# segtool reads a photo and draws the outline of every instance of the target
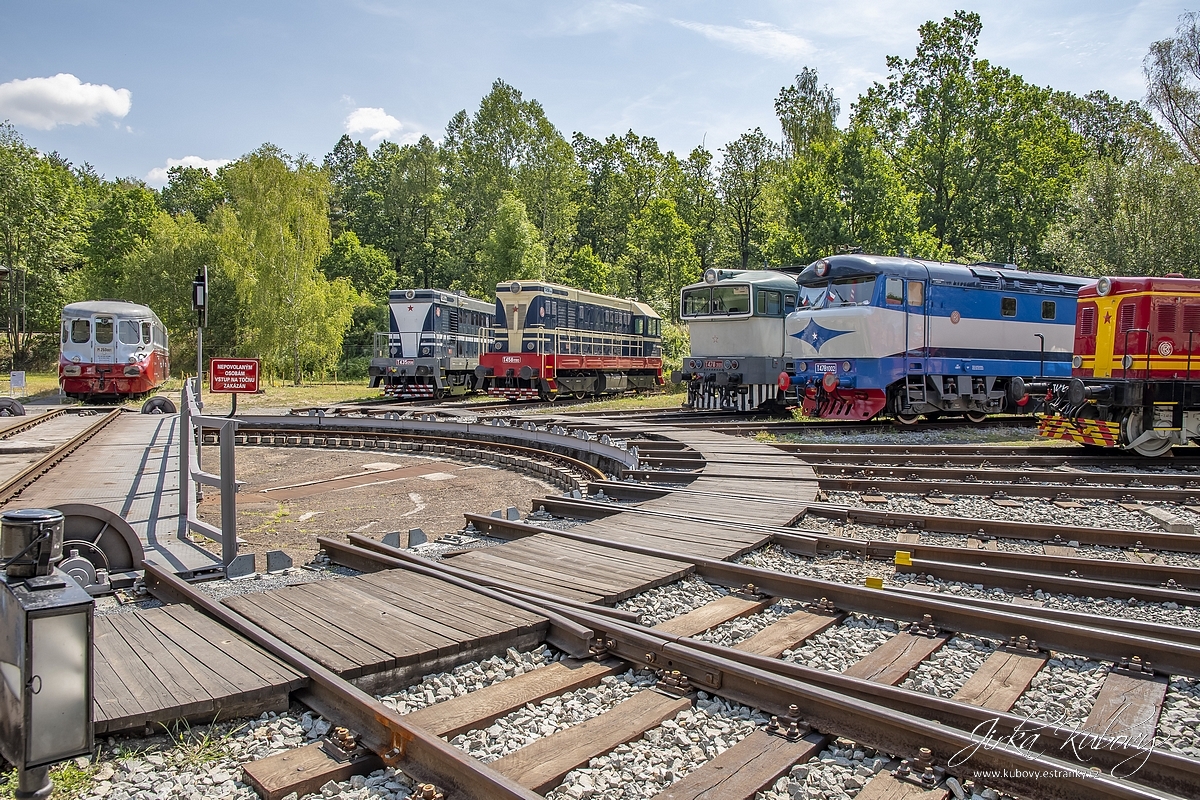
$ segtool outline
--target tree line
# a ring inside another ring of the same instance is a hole
[[[205,341],[208,354],[259,355],[269,373],[294,380],[336,369],[351,376],[364,372],[373,332],[387,328],[386,291],[403,287],[447,288],[490,300],[496,283],[514,278],[543,279],[650,302],[668,319],[669,352],[687,345],[677,310],[677,293],[709,267],[754,268],[806,263],[850,246],[879,254],[962,261],[992,261],[1077,274],[1200,274],[1200,17],[1184,14],[1175,37],[1152,44],[1144,63],[1147,102],[1122,101],[1100,90],[1081,96],[1035,85],[976,54],[982,24],[979,15],[961,11],[922,26],[915,54],[887,58],[888,75],[849,105],[848,122],[840,127],[841,102],[813,69],[804,68],[774,101],[779,133],[750,130],[713,152],[700,145],[683,157],[632,131],[600,139],[558,131],[539,103],[498,79],[473,113],[454,114],[439,143],[427,136],[410,145],[381,142],[372,150],[344,135],[320,163],[267,144],[219,170],[174,166],[162,191],[135,179],[104,180],[92,167],[33,150],[9,124],[0,125],[0,267],[9,270],[0,294],[14,366],[53,359],[59,308],[70,300],[113,296],[151,305],[170,328],[177,364],[195,356],[189,282],[202,264],[209,267],[212,303]]]

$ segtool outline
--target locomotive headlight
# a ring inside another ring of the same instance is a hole
[[[1110,293],[1112,286],[1111,279],[1106,276],[1099,279],[1097,283],[1097,294],[1100,296],[1106,296]]]
[[[718,271],[714,268],[710,268],[705,270],[703,277],[703,279],[706,284],[713,285],[718,282]]]
[[[131,364],[136,363],[138,359],[138,355],[131,355],[127,358],[127,362]]]
[[[849,372],[851,369],[851,362],[845,360],[842,364],[842,370],[845,372]]]
[[[807,362],[798,362],[796,365],[796,372],[805,372],[807,369]]]
[[[76,364],[80,363],[81,359],[81,357],[77,355],[76,356],[72,356],[71,361]]]
[[[1083,361],[1081,356],[1075,355],[1072,359],[1072,367],[1077,369],[1081,368]]]
[[[829,262],[823,259],[816,263],[815,269],[816,273],[819,277],[825,277],[829,272]]]
[[[1125,355],[1122,359],[1122,368],[1127,370],[1132,368],[1134,361],[1133,355]]]

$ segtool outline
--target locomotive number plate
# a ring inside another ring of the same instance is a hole
[[[723,360],[706,360],[704,363],[704,369],[723,369]]]
[[[836,363],[816,363],[814,366],[814,370],[818,373],[836,373],[838,368]]]

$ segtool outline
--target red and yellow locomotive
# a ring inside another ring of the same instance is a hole
[[[1039,423],[1040,436],[1066,439],[1094,446],[1117,447],[1153,457],[1166,453],[1172,445],[1200,439],[1200,281],[1172,274],[1161,277],[1106,277],[1079,291],[1071,378],[1069,382],[1027,387],[1032,391],[1047,390],[1048,412]]]

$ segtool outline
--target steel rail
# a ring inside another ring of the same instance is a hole
[[[15,435],[29,430],[44,422],[68,414],[68,409],[56,409],[38,415],[22,417],[15,417],[10,419],[18,420],[13,424],[5,427],[0,431],[0,440],[7,439]]]
[[[964,473],[976,476],[980,481],[1006,483],[1021,485],[1043,483],[1066,486],[1073,490],[1086,486],[1101,486],[1121,490],[1138,487],[1186,489],[1200,489],[1194,474],[1126,473],[1061,472],[1048,470],[1014,469],[960,465],[950,466],[869,466],[860,464],[852,468],[806,462],[816,474],[818,480],[846,478],[892,480],[904,475],[903,480],[934,481],[961,480]]]
[[[474,573],[466,574],[456,568],[436,572],[429,568],[431,561],[352,532],[346,542],[322,536],[317,537],[318,546],[336,563],[363,572],[369,572],[384,568],[401,568],[444,580],[446,575],[453,576],[452,584],[477,593],[483,587],[506,593],[523,595],[526,602],[547,601],[570,607],[588,607],[588,604],[563,597],[554,593],[538,590]],[[546,638],[559,649],[577,656],[588,654],[590,639],[586,630],[572,630],[554,633]],[[604,608],[605,615],[628,622],[637,622],[637,614],[616,609]],[[494,592],[484,592],[489,596],[499,599]]]
[[[309,687],[296,692],[302,702],[328,719],[338,722],[360,734],[362,744],[379,755],[385,764],[402,770],[417,780],[434,784],[445,792],[448,798],[466,797],[481,800],[541,800],[540,796],[492,770],[436,736],[408,722],[397,712],[255,624],[176,577],[172,572],[149,560],[145,566],[147,588],[158,598],[170,602],[185,602],[210,616],[309,677]],[[547,610],[539,608],[536,613],[545,616]]]
[[[472,449],[511,452],[577,469],[590,479],[604,479],[608,476],[604,471],[575,458],[550,451],[518,445],[477,439],[461,438],[452,435],[432,436],[394,431],[363,430],[355,428],[338,428],[335,419],[334,424],[323,424],[317,433],[313,428],[263,427],[256,425],[244,425],[239,434],[275,435],[313,437],[314,444],[298,446],[329,447],[324,442],[332,435],[356,435],[360,438],[370,438],[397,441],[412,441],[447,446],[457,446]],[[314,443],[319,438],[323,443],[319,445]]]
[[[1058,525],[978,518],[934,516],[810,502],[803,513],[858,524],[894,528],[908,528],[930,532],[1036,541],[1063,545],[1073,541],[1086,545],[1195,553],[1200,553],[1200,536],[1151,531]]]
[[[27,487],[82,446],[104,428],[125,412],[122,408],[115,408],[66,441],[55,448],[40,459],[26,467],[12,477],[0,484],[0,504],[8,502],[15,498]]]
[[[859,492],[874,491],[923,495],[934,489],[949,494],[984,496],[1002,494],[1006,496],[1055,499],[1064,494],[1081,499],[1112,499],[1114,494],[1127,495],[1135,499],[1150,502],[1200,503],[1200,488],[1161,488],[1141,486],[1097,486],[1068,483],[1025,483],[987,482],[988,473],[984,471],[965,471],[969,474],[976,473],[980,480],[923,480],[917,477],[901,479],[817,477],[822,489],[829,490]],[[668,482],[693,473],[658,472],[651,475],[649,479]]]
[[[977,568],[1006,568],[1039,575],[1029,586],[1073,594],[1086,590],[1092,595],[1107,590],[1102,596],[1149,598],[1165,585],[1178,584],[1161,595],[1171,601],[1200,605],[1200,595],[1189,596],[1181,590],[1200,590],[1200,568],[1040,554],[1030,554],[922,544],[907,544],[894,541],[850,538],[799,528],[782,529],[771,526],[739,523],[740,528],[770,533],[774,542],[793,552],[808,556],[821,552],[850,552],[866,558],[894,559],[899,552],[907,552],[913,558],[921,558],[923,569],[931,566],[928,562],[949,563],[960,567],[955,579],[976,584],[994,574]],[[545,497],[533,500],[534,505],[561,516],[596,518],[628,513],[656,516],[664,518],[730,524],[727,520],[706,516],[703,509],[687,514],[624,506],[572,498]],[[927,570],[928,574],[945,577],[942,572]],[[913,572],[907,568],[896,571]]]
[[[939,628],[999,639],[1026,636],[1046,648],[1108,661],[1117,661],[1137,655],[1152,662],[1158,672],[1200,678],[1200,648],[1183,643],[1160,640],[1099,627],[1074,625],[1026,613],[1024,608],[1003,611],[957,603],[938,595],[893,592],[798,576],[628,543],[617,542],[568,530],[556,530],[475,514],[464,515],[477,529],[500,538],[522,538],[539,534],[562,537],[641,554],[694,564],[696,575],[719,585],[736,588],[750,584],[770,595],[805,601],[827,599],[841,609],[906,621],[919,621],[929,614]]]
[[[785,678],[790,678],[834,692],[837,696],[854,698],[967,732],[990,728],[1001,738],[1014,736],[1016,731],[1036,731],[1041,739],[1056,744],[1063,758],[1086,770],[1096,766],[1113,771],[1132,757],[1146,762],[1138,771],[1140,781],[1190,797],[1200,796],[1200,761],[1157,749],[1149,753],[1115,737],[1093,741],[1086,757],[1075,757],[1072,741],[1079,738],[1078,731],[1008,713],[996,711],[893,686],[740,651],[686,637],[656,631],[610,614],[611,608],[580,603],[568,605],[542,594],[532,601],[596,630],[608,655],[615,655],[636,666],[684,670],[694,685],[769,712],[786,716],[793,701],[803,699],[775,691],[780,687],[747,683],[754,695],[728,696],[729,673],[723,669],[716,675],[707,656],[712,656]],[[373,568],[425,566],[449,577],[483,577],[443,561],[431,564],[427,560],[354,534],[354,539],[373,546],[364,558],[375,561]],[[665,645],[677,645],[700,653],[692,658],[682,659],[674,649],[667,658]],[[923,739],[910,746],[909,752],[926,745]],[[514,592],[519,597],[529,590]],[[834,729],[840,736],[845,730]]]
[[[1007,456],[1034,457],[1058,457],[1069,460],[1096,458],[1106,464],[1114,460],[1124,463],[1163,466],[1163,460],[1129,456],[1125,451],[1110,449],[1111,456],[1099,455],[1095,451],[1077,447],[1044,444],[1022,445],[954,444],[902,444],[866,443],[776,442],[772,445],[782,449],[801,448],[805,454],[859,454],[881,456],[939,455],[945,457],[966,457],[970,456],[987,457]],[[1200,448],[1185,445],[1175,447],[1171,452],[1173,461],[1181,460],[1191,462],[1200,460]]]
[[[767,443],[782,452],[815,465],[860,465],[878,467],[948,466],[957,463],[973,463],[980,468],[1018,468],[1041,467],[1049,469],[1068,467],[1095,467],[1100,468],[1148,466],[1146,458],[1141,456],[1115,455],[1108,457],[1094,455],[1094,451],[1077,452],[1064,448],[1057,448],[1063,452],[1053,455],[1022,455],[1003,452],[943,453],[909,452],[891,453],[871,451],[837,452],[812,448],[808,445],[776,441]],[[1184,466],[1194,466],[1195,460],[1180,458]],[[1174,466],[1169,463],[1161,466]],[[1137,473],[1140,478],[1144,473]]]

